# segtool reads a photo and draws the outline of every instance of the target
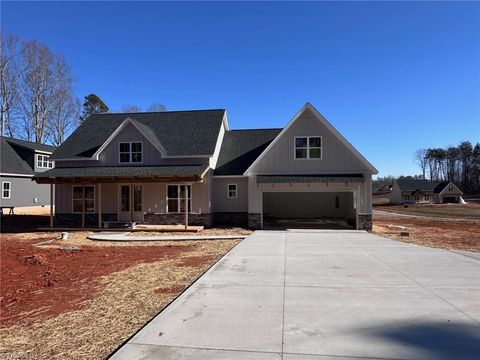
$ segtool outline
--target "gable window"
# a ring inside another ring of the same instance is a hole
[[[89,212],[91,213],[95,211],[95,187],[91,185],[80,186],[76,185],[72,187],[72,205],[74,213]]]
[[[295,153],[295,159],[322,159],[322,136],[313,136],[311,137],[294,137]]]
[[[143,160],[143,146],[142,142],[120,142],[119,145],[119,163],[141,163]]]
[[[167,213],[185,213],[185,199],[187,199],[188,207],[188,211],[191,212],[191,185],[180,185],[174,184],[176,185],[167,185]]]
[[[2,199],[10,199],[11,197],[11,182],[7,181],[3,181],[2,184]]]
[[[40,168],[52,168],[53,166],[53,161],[49,160],[49,155],[37,154],[37,167]]]
[[[228,198],[237,198],[237,184],[228,184],[227,187],[227,193]]]

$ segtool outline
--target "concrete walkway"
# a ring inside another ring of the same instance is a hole
[[[91,240],[104,241],[117,241],[121,242],[130,241],[178,241],[201,240],[219,240],[240,239],[244,239],[247,235],[187,235],[163,236],[158,236],[152,235],[148,236],[138,236],[130,235],[130,232],[125,232],[121,233],[117,232],[101,232],[95,234],[89,235],[87,238]]]
[[[480,259],[444,250],[419,247],[389,240],[363,232],[345,231],[259,231],[248,237],[223,258],[115,354],[114,359],[278,359],[298,360],[370,358],[395,359],[477,359],[480,352]]]

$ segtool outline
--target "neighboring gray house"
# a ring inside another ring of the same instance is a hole
[[[49,158],[54,149],[52,146],[1,136],[0,173],[1,195],[0,202],[2,206],[11,206],[18,207],[48,205],[50,204],[49,189],[48,185],[38,184],[32,180],[34,175],[53,168],[53,163]]]
[[[309,226],[317,224],[317,219],[338,220],[357,229],[371,229],[372,199],[370,177],[378,171],[308,102],[283,129],[229,130],[226,110],[176,111],[171,112],[98,114],[90,116],[54,153],[55,168],[36,176],[36,182],[56,184],[55,224],[97,226],[106,221],[136,221],[152,224],[183,224],[188,216],[188,223],[209,226],[214,224],[241,225],[257,228],[285,224],[299,219],[307,219]]]
[[[425,180],[406,179],[399,179],[394,182],[390,196],[390,203],[394,204],[409,203],[460,203],[463,193],[452,181],[444,181],[444,182]]]

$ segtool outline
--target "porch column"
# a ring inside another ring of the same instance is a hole
[[[82,189],[82,210],[81,227],[84,228],[85,226],[85,187],[83,184]]]
[[[188,227],[188,184],[185,184],[185,228],[187,231]]]
[[[98,215],[98,228],[101,229],[102,227],[102,194],[101,192],[102,188],[102,184],[100,183],[97,184],[98,192],[98,205],[97,209]]]
[[[54,209],[53,211],[54,204],[54,200],[53,189],[54,185],[52,182],[50,185],[50,228],[53,228],[54,224],[53,222],[54,218],[53,216]]]

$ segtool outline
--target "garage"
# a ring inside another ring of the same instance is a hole
[[[274,228],[308,228],[331,229],[355,229],[357,213],[355,203],[355,191],[271,191],[273,192],[263,191],[263,227],[271,229]]]

